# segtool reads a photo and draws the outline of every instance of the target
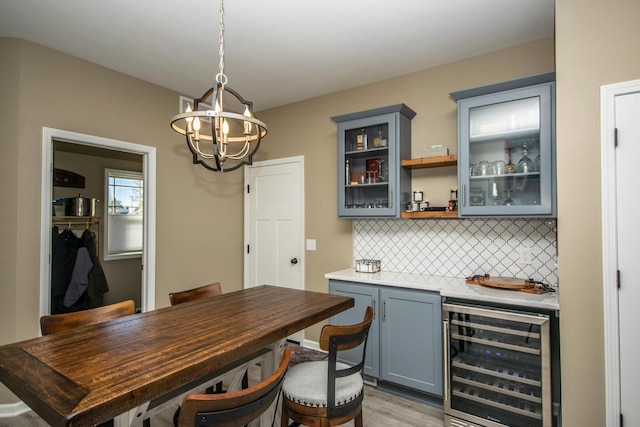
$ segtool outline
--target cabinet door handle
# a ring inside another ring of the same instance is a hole
[[[462,205],[465,206],[466,206],[466,184],[463,184],[462,187]]]
[[[373,309],[373,319],[375,319],[376,315],[376,299],[374,298],[372,299]]]
[[[382,321],[385,321],[386,319],[386,300],[383,300],[383,306]]]

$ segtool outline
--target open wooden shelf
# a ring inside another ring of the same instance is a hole
[[[458,218],[458,211],[426,211],[422,212],[401,212],[401,218],[406,219],[430,219],[447,218],[449,219],[454,218]]]
[[[453,166],[457,165],[457,155],[449,155],[445,156],[429,157],[402,160],[401,166],[412,169],[427,168],[441,167],[448,166]]]

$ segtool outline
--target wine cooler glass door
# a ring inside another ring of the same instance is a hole
[[[551,423],[550,402],[550,385],[548,316],[446,304],[443,308],[448,329],[449,344],[446,376],[448,387],[448,398],[446,408],[450,415],[491,426],[518,426],[545,427]]]

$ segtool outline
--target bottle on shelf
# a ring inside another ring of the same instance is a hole
[[[347,158],[345,165],[345,185],[350,185],[351,173],[350,169],[351,167],[350,162]]]
[[[367,135],[365,129],[361,129],[361,133],[356,136],[356,141],[357,145],[356,146],[357,150],[362,150],[367,149]]]
[[[383,138],[382,127],[378,127],[378,133],[379,143],[380,147],[386,147],[387,145],[387,140]]]
[[[450,198],[448,206],[448,210],[451,211],[457,211],[457,207],[458,203],[457,196],[458,191],[457,188],[455,188],[450,190]]]
[[[386,145],[386,140],[383,140],[382,128],[383,127],[379,126],[377,131],[377,135],[373,140],[373,147],[376,148],[385,147]]]

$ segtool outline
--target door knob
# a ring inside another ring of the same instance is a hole
[[[293,258],[290,260],[291,264],[295,264],[294,265],[298,263],[298,262],[297,258]]]

